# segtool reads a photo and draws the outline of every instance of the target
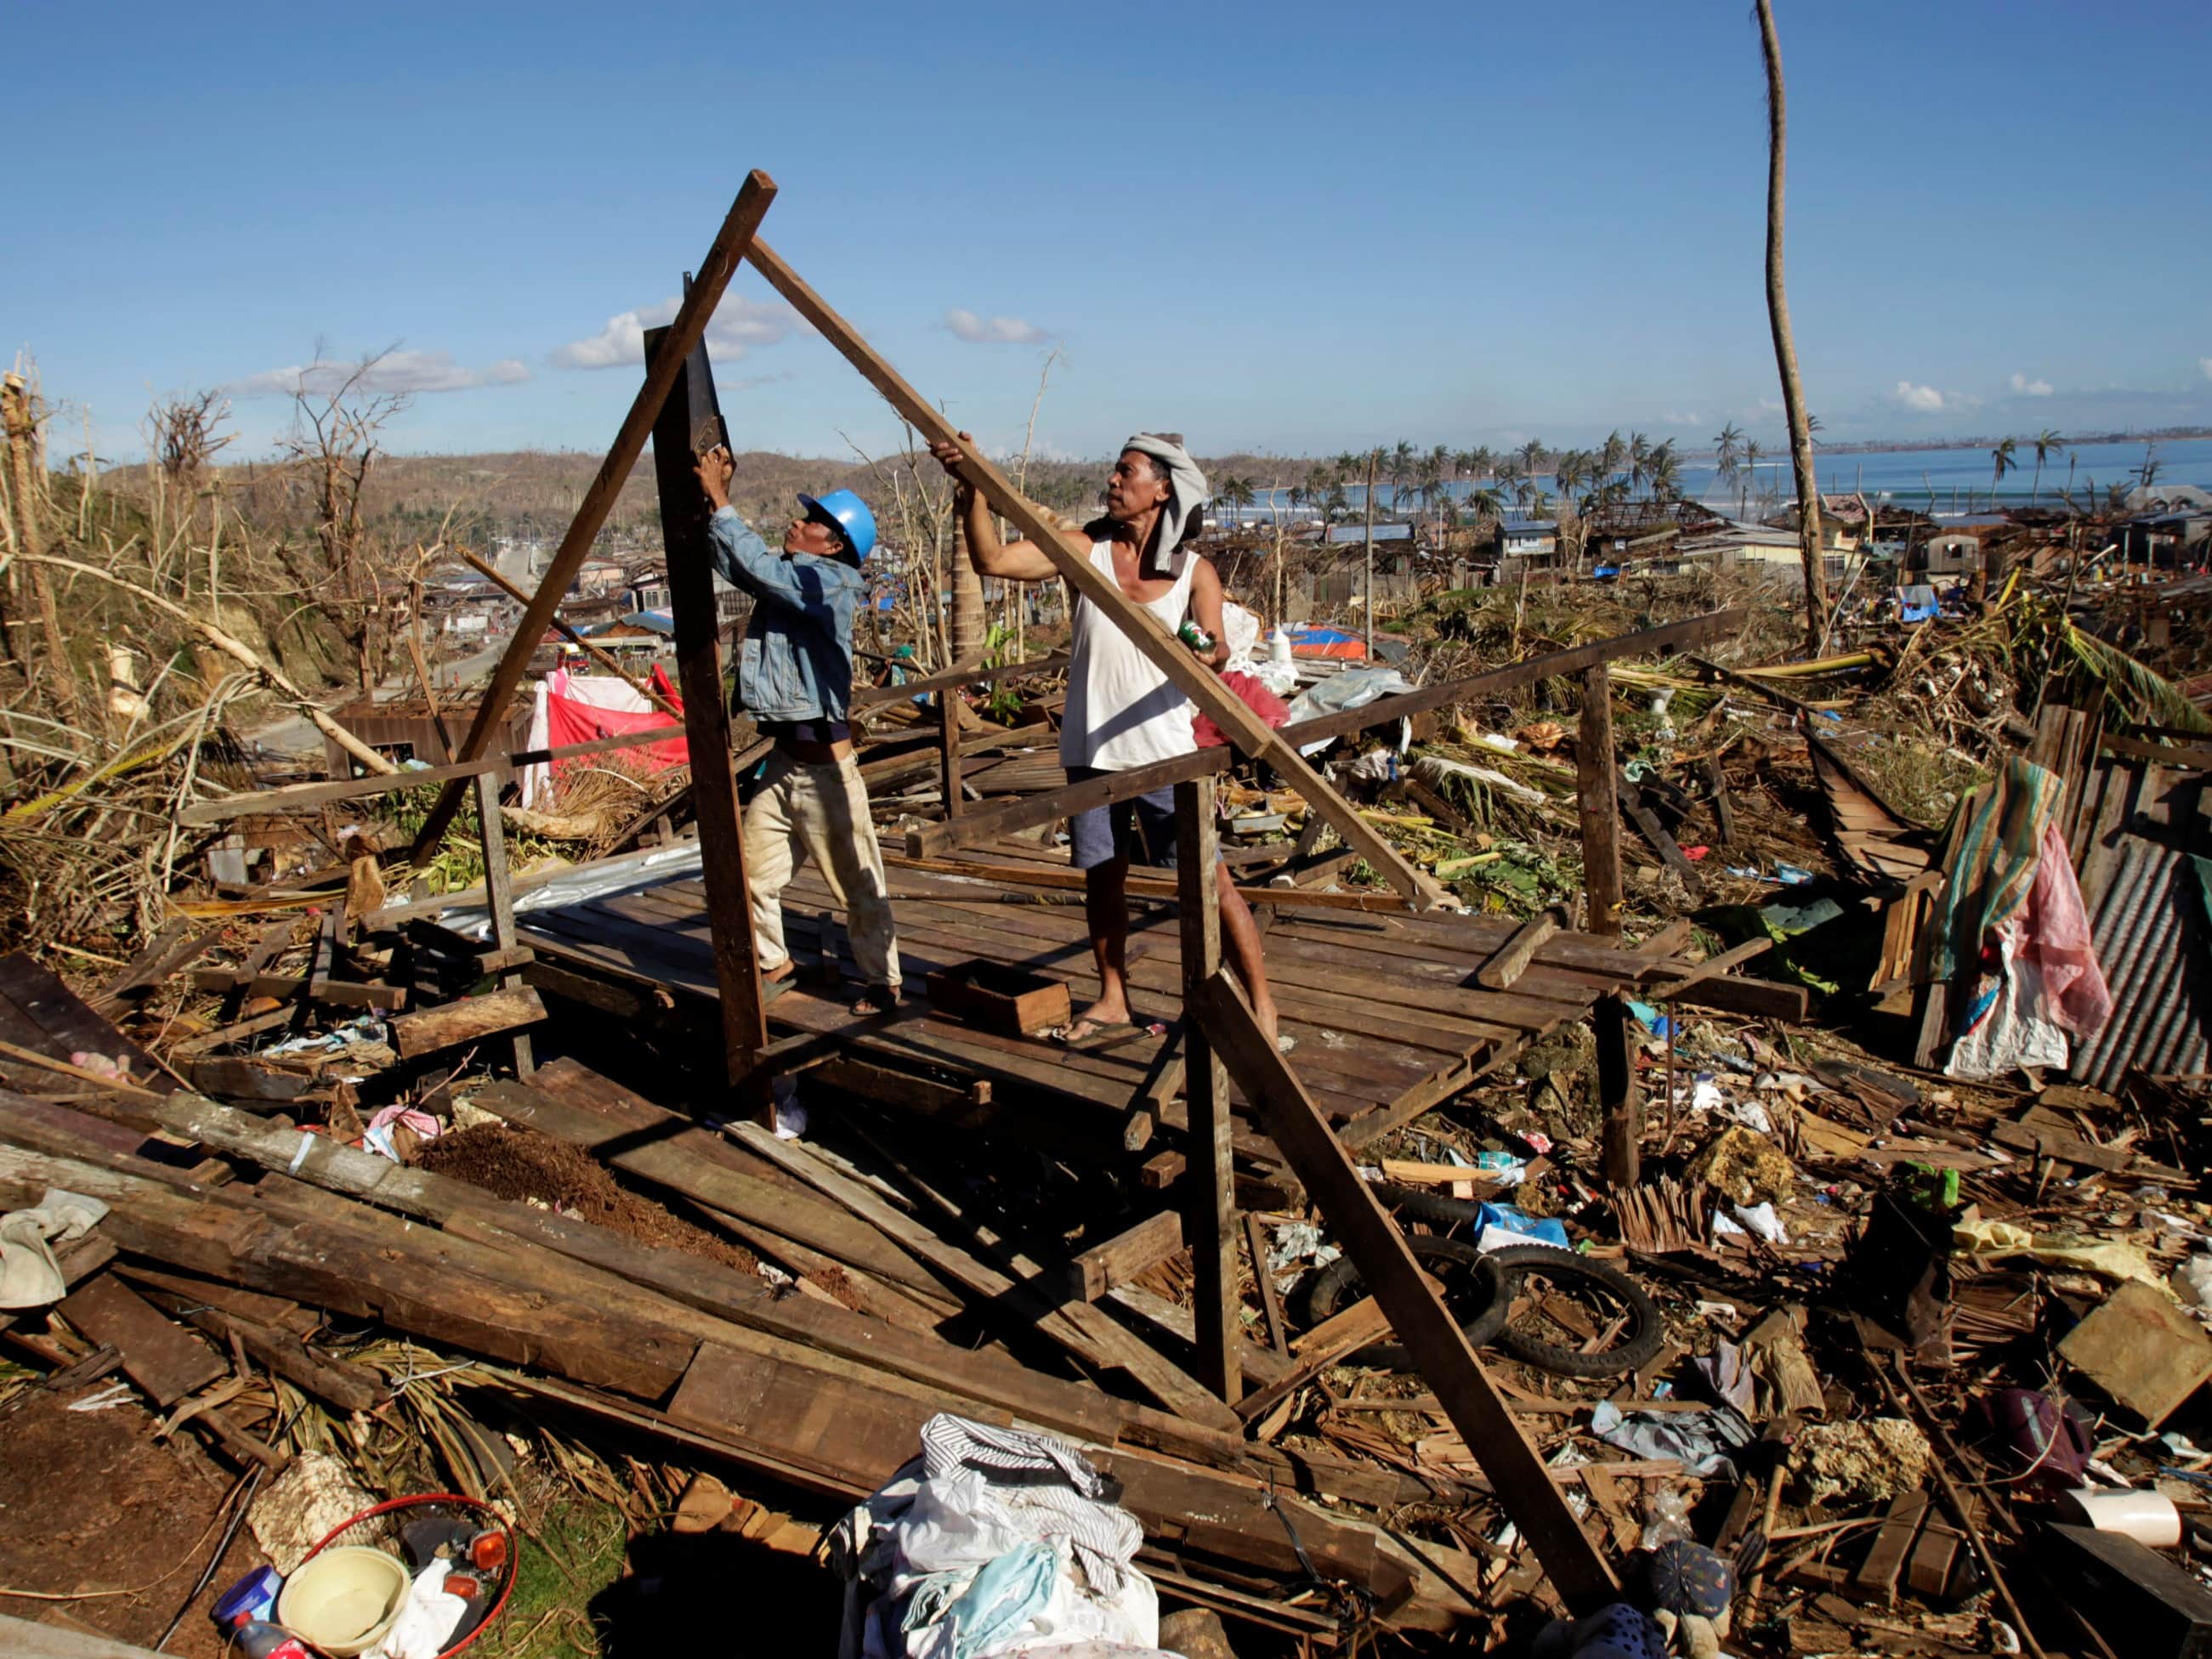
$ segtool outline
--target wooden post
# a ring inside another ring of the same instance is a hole
[[[1584,1614],[1619,1598],[1619,1582],[1595,1542],[1583,1529],[1497,1387],[1413,1259],[1397,1225],[1385,1212],[1284,1056],[1265,1036],[1230,976],[1217,973],[1188,1006],[1222,1056],[1361,1276],[1446,1415],[1477,1460],[1506,1515],[1528,1540],[1544,1571],[1571,1612]]]
[[[0,383],[0,423],[3,423],[10,469],[9,489],[15,507],[18,549],[30,556],[27,566],[49,672],[53,675],[64,714],[82,725],[88,720],[66,649],[58,606],[47,568],[39,562],[43,550],[32,471],[32,454],[36,435],[36,422],[23,377],[10,371]],[[89,724],[105,729],[104,706],[90,716]]]
[[[1197,1377],[1232,1406],[1241,1394],[1243,1339],[1233,1185],[1231,1102],[1225,1068],[1194,1017],[1194,994],[1218,971],[1221,965],[1214,780],[1205,777],[1176,785],[1177,885],[1184,998],[1184,1079],[1190,1155],[1184,1182],[1185,1231],[1193,1252],[1195,1277],[1194,1297]]]
[[[649,370],[627,415],[499,663],[456,760],[475,760],[488,752],[529,661],[634,469],[684,361],[701,341],[722,295],[750,246],[778,187],[764,171],[750,173],[698,269],[698,280],[685,295],[666,332],[674,343],[673,358]],[[417,859],[438,844],[459,804],[462,785],[447,784],[418,833],[414,850]]]
[[[1640,1146],[1643,1125],[1641,1093],[1634,1072],[1633,1017],[1622,997],[1611,994],[1599,998],[1592,1008],[1596,1053],[1597,1085],[1601,1118],[1601,1133],[1602,1171],[1608,1184],[1618,1191],[1636,1186],[1640,1179]]]
[[[1364,516],[1363,603],[1364,606],[1364,647],[1366,659],[1371,663],[1374,657],[1374,549],[1373,532],[1375,516],[1374,491],[1378,452],[1371,449],[1368,459],[1364,495]]]
[[[516,951],[520,943],[514,919],[511,875],[506,853],[499,797],[505,774],[489,771],[474,778],[485,873],[486,905],[491,927],[493,948],[504,957]],[[511,1037],[514,1068],[518,1078],[526,1079],[534,1073],[534,1052],[528,1031],[517,1030]],[[519,988],[524,981],[519,965],[501,969],[495,976],[501,988]]]
[[[750,1085],[767,1039],[744,855],[741,820],[718,640],[720,632],[708,539],[706,501],[692,468],[699,447],[726,441],[704,345],[696,343],[676,370],[653,430],[654,464],[672,599],[677,655],[714,958],[721,1009],[726,1080],[733,1088]],[[644,343],[648,364],[661,368],[659,355],[680,344],[672,327],[647,331]]]
[[[1583,671],[1581,719],[1577,743],[1578,802],[1589,933],[1601,936],[1619,936],[1621,880],[1619,844],[1619,808],[1612,726],[1609,672],[1602,663]]]
[[[957,690],[947,686],[937,693],[941,758],[942,790],[944,800],[943,816],[948,822],[960,817],[963,803],[962,741]]]

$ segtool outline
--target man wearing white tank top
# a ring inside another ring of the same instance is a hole
[[[1185,530],[1196,531],[1205,480],[1178,441],[1140,434],[1120,454],[1105,489],[1105,515],[1067,537],[1068,544],[1173,633],[1192,620],[1216,643],[1193,654],[1215,669],[1227,659],[1222,636],[1223,589],[1212,563],[1181,545]],[[1071,593],[1072,658],[1060,739],[1061,761],[1072,781],[1144,766],[1195,750],[1192,703],[1111,620],[1080,595]],[[1176,860],[1172,787],[1081,813],[1071,821],[1071,863],[1085,872],[1086,917],[1103,994],[1070,1027],[1066,1039],[1073,1046],[1091,1046],[1126,1038],[1133,1024],[1126,975],[1127,873],[1131,859],[1171,868]],[[957,495],[973,567],[982,575],[1024,583],[1060,579],[1047,553],[1028,540],[1002,544],[987,504],[963,483]],[[1264,969],[1258,930],[1224,864],[1217,868],[1224,957],[1244,988],[1262,1030],[1276,1036],[1279,1019]],[[962,453],[955,445],[933,449],[950,472]]]

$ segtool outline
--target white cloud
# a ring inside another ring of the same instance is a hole
[[[944,325],[956,337],[969,343],[1042,343],[1049,337],[1045,331],[1021,319],[1002,316],[982,318],[969,310],[956,307],[946,310]]]
[[[1931,386],[1917,385],[1901,379],[1897,384],[1893,395],[1895,399],[1907,409],[1924,412],[1940,411],[1947,406],[1943,393]]]
[[[611,318],[599,334],[556,347],[548,356],[554,367],[574,369],[593,369],[643,366],[643,337],[647,330],[672,322],[680,302],[673,296],[656,305],[623,312]],[[753,301],[740,295],[725,295],[706,331],[706,340],[711,355],[725,362],[736,362],[751,347],[775,344],[805,326],[787,306]]]
[[[2011,391],[2019,395],[2038,398],[2045,398],[2053,395],[2053,387],[2049,381],[2039,378],[2032,379],[2022,373],[2014,373],[2010,378]]]
[[[459,365],[450,353],[392,349],[367,364],[320,360],[250,375],[223,388],[234,396],[290,395],[298,390],[327,396],[353,380],[358,389],[369,393],[432,393],[520,383],[532,379],[528,367],[518,359],[506,359],[477,368]]]
[[[2212,380],[2212,356],[2204,356],[2198,360],[2200,369],[2207,380]]]

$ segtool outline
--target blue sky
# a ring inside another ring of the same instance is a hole
[[[154,395],[227,386],[243,454],[265,453],[289,420],[281,386],[305,364],[395,348],[382,373],[414,396],[388,434],[404,451],[605,448],[637,383],[636,315],[672,299],[751,166],[779,181],[766,238],[921,388],[995,446],[1018,446],[1044,355],[1064,345],[1037,427],[1048,452],[1099,455],[1134,427],[1182,428],[1199,449],[1327,453],[1376,442],[1584,443],[1617,426],[1702,443],[1730,418],[1762,437],[1782,430],[1763,297],[1765,130],[1759,45],[1746,0],[1704,4],[1077,7],[212,7],[17,3],[8,8],[13,126],[40,165],[14,168],[0,345],[35,353],[48,394],[106,455],[130,455]],[[1778,2],[1790,106],[1790,293],[1809,400],[1834,439],[2212,422],[2212,149],[2184,85],[2135,71],[2212,61],[2212,9],[2199,0]],[[743,272],[712,333],[725,410],[741,443],[810,455],[892,445],[897,424],[862,382]]]

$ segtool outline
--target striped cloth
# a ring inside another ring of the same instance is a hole
[[[2055,818],[2064,786],[2060,776],[2018,757],[2012,757],[1989,788],[1966,799],[1954,819],[1945,866],[1947,880],[1936,910],[1931,965],[1937,981],[1952,981],[1966,969],[1984,964],[1985,946],[1996,929],[2022,911],[2029,899],[2046,829]],[[1960,999],[1956,1030],[1967,1030],[1986,1012],[1996,994],[1999,976],[1983,971],[1971,994]]]

